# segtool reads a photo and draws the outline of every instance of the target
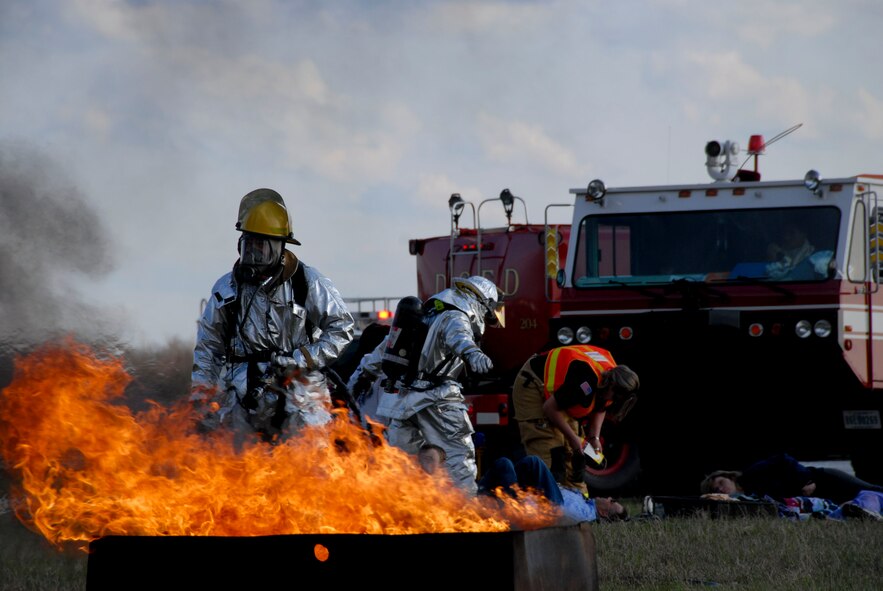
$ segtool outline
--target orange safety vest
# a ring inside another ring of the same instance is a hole
[[[602,348],[590,345],[571,345],[554,349],[547,355],[544,371],[544,397],[547,399],[562,386],[569,367],[575,361],[587,363],[595,374],[599,381],[602,373],[617,365],[610,352]],[[576,419],[582,418],[591,413],[595,405],[595,397],[588,407],[577,406],[566,409],[567,414]]]

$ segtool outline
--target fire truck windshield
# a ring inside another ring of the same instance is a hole
[[[824,280],[833,274],[841,212],[835,207],[820,206],[805,208],[776,208],[598,215],[587,216],[579,223],[573,279],[574,286],[583,288],[627,284],[658,284],[681,280],[696,281],[756,281],[787,282]]]

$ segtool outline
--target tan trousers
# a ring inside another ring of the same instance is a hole
[[[559,484],[587,494],[587,488],[581,475],[574,477],[571,463],[573,452],[561,432],[550,423],[543,413],[542,407],[545,400],[543,379],[531,370],[530,363],[526,361],[515,380],[513,391],[514,416],[518,423],[521,441],[527,455],[539,456],[553,473]],[[577,434],[581,435],[580,422],[568,416],[567,423]]]

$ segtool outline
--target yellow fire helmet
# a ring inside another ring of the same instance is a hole
[[[243,197],[240,204],[239,217],[236,228],[241,231],[276,238],[282,238],[288,243],[298,245],[302,244],[293,237],[290,216],[282,198],[277,192],[271,189],[256,189]]]

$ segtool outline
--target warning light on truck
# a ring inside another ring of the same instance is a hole
[[[546,265],[546,274],[547,278],[556,278],[559,267],[558,238],[558,232],[556,228],[551,226],[546,226],[545,243]]]

